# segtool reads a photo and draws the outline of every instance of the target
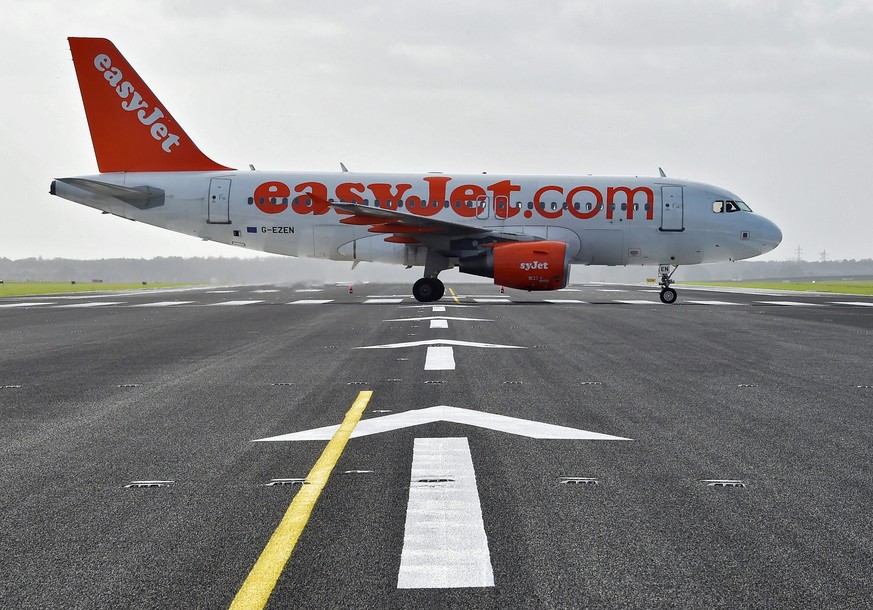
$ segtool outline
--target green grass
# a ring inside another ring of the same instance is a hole
[[[785,282],[725,281],[716,281],[714,282],[682,282],[686,284],[691,285],[747,288],[769,290],[786,290],[802,292],[821,292],[843,294],[866,295],[873,295],[873,282],[865,281],[819,281],[811,282],[789,281]]]
[[[189,284],[161,283],[148,284],[136,283],[102,283],[80,282],[73,283],[69,282],[5,282],[0,285],[0,297],[35,295],[97,291],[120,291],[159,288],[167,288],[187,286]]]

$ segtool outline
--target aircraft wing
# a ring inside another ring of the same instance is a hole
[[[477,226],[451,222],[435,218],[415,215],[382,208],[376,208],[355,203],[331,203],[332,208],[347,216],[339,221],[344,224],[361,225],[370,225],[370,231],[376,233],[410,234],[418,234],[427,233],[456,236],[478,234],[491,234],[492,230]]]
[[[432,217],[415,215],[387,209],[367,206],[358,203],[328,202],[308,192],[307,195],[323,204],[329,205],[345,216],[339,223],[350,225],[370,225],[368,231],[377,234],[387,234],[385,241],[393,243],[413,243],[430,240],[427,238],[445,238],[456,239],[471,236],[476,236],[486,242],[540,241],[542,238],[530,235],[508,233],[493,229],[469,224],[451,222]]]

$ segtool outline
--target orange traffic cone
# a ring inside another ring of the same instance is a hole
[[[502,286],[500,286],[500,292],[502,295],[505,291],[504,292],[504,287]]]

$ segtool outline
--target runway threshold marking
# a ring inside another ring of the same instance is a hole
[[[306,478],[306,484],[302,485],[230,606],[232,610],[264,608],[310,517],[316,503],[347,443],[373,394],[370,390],[361,391],[316,463]]]
[[[449,291],[451,295],[455,302],[456,303],[460,303],[460,300],[453,289],[449,287]]]

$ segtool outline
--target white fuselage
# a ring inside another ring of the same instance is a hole
[[[163,204],[142,208],[111,196],[102,196],[59,181],[54,194],[116,215],[209,240],[271,253],[336,260],[355,260],[424,266],[426,248],[417,243],[392,243],[366,225],[342,224],[343,213],[318,201],[352,202],[485,230],[566,242],[571,263],[590,265],[680,265],[745,259],[770,251],[781,242],[781,233],[773,222],[744,208],[733,212],[714,212],[714,202],[740,199],[720,187],[670,178],[422,174],[272,172],[231,170],[211,172],[106,173],[82,178],[130,188],[147,187],[164,190]]]

